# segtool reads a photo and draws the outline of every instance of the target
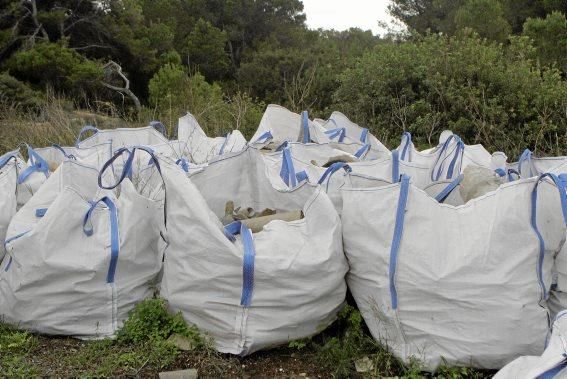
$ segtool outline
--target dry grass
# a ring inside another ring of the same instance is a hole
[[[21,143],[26,143],[34,147],[40,147],[49,146],[55,143],[64,146],[73,146],[77,135],[84,125],[91,125],[101,129],[124,127],[137,127],[147,125],[146,123],[129,120],[120,115],[112,104],[99,103],[87,110],[77,110],[71,101],[48,94],[39,109],[34,112],[24,111],[16,104],[0,102],[0,154],[16,149]]]

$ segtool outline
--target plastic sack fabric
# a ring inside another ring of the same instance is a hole
[[[112,190],[100,190],[97,180],[101,183],[112,182],[115,177],[104,169],[100,174],[98,170],[73,160],[66,160],[38,192],[14,217],[9,229],[6,241],[6,256],[0,267],[0,316],[5,322],[17,325],[21,328],[46,334],[75,336],[81,338],[100,338],[114,336],[136,303],[153,294],[152,284],[161,268],[163,245],[160,241],[163,217],[163,199],[150,197],[142,182],[135,184],[126,178],[120,186],[119,197]],[[160,176],[155,165],[150,167],[147,177]],[[155,185],[148,185],[147,189],[155,189]]]
[[[454,150],[458,149],[462,150],[461,155],[461,169],[465,168],[469,165],[473,165],[485,167],[491,167],[492,156],[481,144],[473,145],[465,145],[458,136],[454,134],[449,130],[446,130],[441,133],[438,146],[433,148],[422,151],[418,151],[413,144],[411,135],[408,131],[403,133],[400,144],[397,149],[400,153],[400,160],[405,161],[428,165],[432,165],[432,162],[437,160],[439,155],[455,155]]]
[[[50,172],[55,171],[64,160],[71,159],[86,163],[98,167],[102,167],[102,165],[112,157],[112,146],[110,142],[106,142],[98,145],[94,145],[90,147],[83,148],[71,147],[62,147],[55,144],[48,147],[38,148],[34,149],[36,153],[42,157],[47,162]]]
[[[553,269],[554,275],[554,283],[551,290],[548,303],[552,316],[554,316],[564,309],[567,309],[567,245],[566,243],[556,256]],[[554,168],[551,172],[559,177],[565,183],[567,179],[563,173],[567,172],[567,162],[564,163]]]
[[[294,142],[286,143],[279,147],[280,150],[286,146],[291,148],[297,158],[306,162],[310,162],[315,161],[316,165],[322,166],[332,158],[345,157],[353,161],[361,161],[383,159],[390,156],[390,151],[381,152],[372,148],[369,144],[363,145],[356,142],[335,142],[316,144],[311,143],[307,144]]]
[[[557,157],[534,157],[532,153],[528,148],[522,152],[517,162],[508,165],[508,169],[517,172],[518,176],[525,178],[542,175],[542,173],[551,172],[557,172],[559,167],[564,167],[564,164],[567,163],[567,157],[563,156]]]
[[[318,333],[333,321],[345,301],[347,264],[342,249],[340,220],[330,201],[320,187],[313,186],[303,180],[299,183],[294,179],[288,189],[277,172],[284,168],[288,180],[295,177],[292,166],[266,164],[260,152],[254,149],[248,149],[240,153],[211,163],[203,172],[194,174],[189,181],[179,173],[179,168],[165,161],[162,166],[168,196],[168,230],[169,242],[164,265],[161,294],[167,300],[172,311],[181,311],[185,320],[208,332],[213,337],[219,352],[244,355]],[[248,228],[234,224],[224,227],[219,220],[225,213],[225,205],[228,200],[257,209],[271,208],[280,211],[303,209],[304,219],[288,222],[276,220],[266,224],[261,232],[252,234]]]
[[[26,203],[40,188],[50,175],[48,164],[32,147],[26,144],[21,144],[18,149],[7,153],[5,156],[11,155],[15,157],[16,167],[18,171],[17,186],[17,203],[18,209]],[[19,150],[23,147],[27,149],[27,154],[29,158],[27,162],[24,159]]]
[[[273,164],[280,161],[286,151],[298,172],[304,172],[307,180],[313,184],[320,184],[328,195],[340,215],[342,207],[342,199],[339,189],[344,186],[353,186],[349,181],[351,176],[369,179],[376,179],[389,183],[396,182],[402,174],[410,176],[417,187],[425,189],[432,196],[442,202],[446,201],[450,204],[458,205],[463,203],[462,198],[454,191],[460,184],[463,177],[457,174],[457,170],[448,170],[441,165],[431,168],[410,162],[399,161],[399,152],[393,151],[391,155],[385,158],[377,160],[352,162],[347,163],[337,162],[325,167],[314,165],[311,157],[319,158],[321,152],[318,147],[325,145],[295,144],[291,143],[287,148],[275,153],[264,155],[265,159]],[[433,176],[443,178],[439,180],[432,180]],[[442,171],[446,175],[439,175]]]
[[[528,379],[545,378],[563,378],[567,377],[567,311],[562,311],[556,317],[553,323],[551,336],[543,353],[541,356],[524,356],[516,359],[501,369],[493,378],[496,379],[509,379],[524,378]]]
[[[279,144],[286,141],[307,143],[311,142],[320,143],[331,142],[331,138],[325,133],[325,129],[319,124],[309,120],[306,110],[301,115],[293,112],[279,105],[269,104],[254,135],[250,140],[250,144],[262,144],[271,141]]]
[[[146,146],[167,143],[168,139],[165,136],[165,127],[160,122],[154,122],[150,125],[145,127],[135,128],[98,129],[92,126],[85,126],[78,135],[76,142],[76,147],[83,148],[87,148],[110,142],[112,145],[112,150],[115,151],[123,147],[140,146]],[[94,132],[91,136],[83,140],[82,138],[88,132]]]
[[[7,154],[0,157],[0,237],[0,241],[4,241],[5,239],[7,229],[10,222],[17,209],[17,182],[18,176],[17,157],[12,154]],[[4,256],[4,249],[0,247],[0,263]]]
[[[384,145],[366,128],[361,127],[352,121],[346,116],[340,112],[334,111],[329,118],[322,126],[327,129],[325,133],[334,141],[343,142],[358,142],[364,145],[369,144],[373,150],[383,153],[389,153],[389,149]]]
[[[494,191],[456,207],[440,203],[423,191],[410,184],[409,177],[403,176],[400,183],[371,188],[342,189],[343,208],[342,212],[344,248],[350,265],[347,283],[374,338],[388,346],[399,357],[407,363],[414,356],[429,370],[435,370],[440,364],[469,366],[497,370],[519,355],[542,354],[548,329],[548,314],[546,302],[551,281],[552,258],[565,241],[565,222],[562,210],[566,202],[564,188],[559,191],[546,178],[516,181],[504,184]]]
[[[178,141],[185,144],[184,148],[186,151],[186,157],[191,162],[198,164],[203,164],[218,156],[228,153],[238,152],[243,150],[248,143],[240,131],[236,130],[230,132],[223,137],[218,137],[212,138],[208,137],[200,126],[195,118],[192,114],[189,113],[185,116],[180,118],[178,124]]]

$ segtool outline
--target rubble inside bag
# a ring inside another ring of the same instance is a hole
[[[254,233],[262,231],[263,227],[270,222],[275,220],[279,220],[287,222],[299,220],[304,217],[303,212],[301,209],[285,212],[278,212],[274,209],[266,208],[259,212],[258,212],[251,207],[244,207],[240,206],[236,208],[233,201],[229,199],[225,206],[225,214],[221,220],[224,226],[236,221],[240,221],[248,227]]]
[[[463,200],[465,202],[478,197],[495,190],[502,184],[502,180],[490,169],[478,166],[467,166],[463,171],[463,175],[464,177],[459,188],[460,193]]]
[[[311,160],[311,163],[317,166],[323,167],[327,168],[331,166],[332,164],[340,162],[345,163],[350,163],[360,161],[354,156],[346,153],[344,154],[343,154],[331,157],[325,163],[321,164],[315,161],[316,160]]]
[[[260,151],[265,152],[272,152],[276,151],[278,147],[280,147],[283,143],[283,141],[274,141],[272,140],[261,148]]]

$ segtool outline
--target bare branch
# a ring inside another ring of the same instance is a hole
[[[124,82],[124,87],[119,87],[105,82],[101,82],[102,85],[108,88],[121,93],[125,94],[131,98],[134,103],[137,113],[140,114],[141,110],[141,104],[139,100],[135,94],[130,90],[130,81],[122,71],[122,67],[117,63],[113,61],[109,61],[103,68],[105,73],[106,80],[111,81],[114,74],[118,75]]]
[[[105,45],[91,44],[91,45],[76,47],[72,47],[69,49],[74,50],[84,50],[92,48],[100,48],[109,49],[113,49],[113,47],[111,46]]]
[[[39,23],[37,16],[37,7],[36,0],[31,0],[32,10],[32,19],[34,23],[35,26],[42,32],[43,38],[49,41],[49,37],[47,33],[43,27],[41,23]]]

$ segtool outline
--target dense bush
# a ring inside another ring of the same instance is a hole
[[[177,125],[177,118],[189,112],[195,116],[207,134],[213,136],[222,135],[234,129],[240,129],[246,136],[251,137],[260,121],[264,108],[264,104],[256,102],[246,93],[238,92],[231,96],[225,96],[220,86],[215,83],[209,84],[200,73],[189,75],[181,65],[167,64],[160,69],[150,81],[149,88],[150,103],[155,110],[154,119],[159,119],[170,125]]]
[[[38,43],[32,49],[19,51],[11,57],[7,64],[11,74],[20,79],[25,80],[40,87],[52,86],[56,90],[73,94],[89,91],[93,91],[97,89],[103,76],[102,66],[98,63],[87,59],[76,52],[58,43]]]
[[[2,72],[0,75],[0,101],[7,105],[26,110],[36,111],[40,106],[42,102],[42,96],[41,92],[32,89],[25,83],[18,80],[6,72]]]
[[[567,2],[558,0],[390,0],[390,14],[406,25],[409,30],[380,37],[356,28],[343,31],[307,29],[301,0],[232,1],[170,0],[106,0],[101,2],[67,1],[29,1],[7,0],[4,13],[0,20],[0,70],[10,73],[0,78],[0,93],[20,108],[32,109],[37,95],[29,90],[51,88],[57,97],[67,97],[84,109],[104,106],[139,122],[161,119],[173,133],[178,117],[190,110],[210,135],[221,135],[236,127],[251,135],[266,103],[279,103],[295,111],[309,110],[310,116],[326,118],[337,107],[364,126],[370,128],[391,147],[396,146],[403,130],[412,131],[418,144],[434,142],[442,129],[449,128],[462,135],[467,143],[483,143],[490,149],[502,149],[512,157],[528,146],[540,154],[565,154],[567,47]]]
[[[341,83],[335,98],[337,106],[361,124],[371,126],[374,133],[392,146],[396,146],[401,132],[408,129],[419,144],[434,143],[442,129],[450,129],[462,136],[467,143],[482,143],[490,150],[502,150],[513,157],[527,147],[539,153],[560,154],[566,150],[567,118],[567,83],[555,69],[539,68],[531,58],[534,49],[527,38],[513,38],[509,47],[482,39],[475,34],[466,31],[458,37],[436,36],[432,35],[400,44],[384,44],[367,54],[351,69],[346,70],[341,76]]]

